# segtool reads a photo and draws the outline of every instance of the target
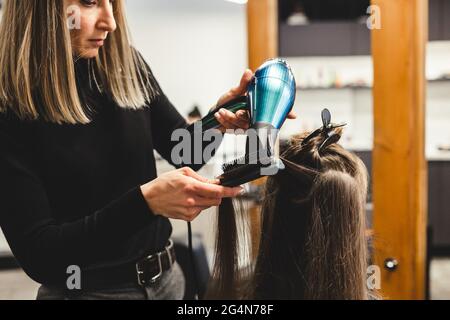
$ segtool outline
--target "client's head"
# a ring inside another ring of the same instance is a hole
[[[235,212],[230,202],[224,202],[219,211],[218,235],[216,247],[216,262],[213,274],[216,281],[215,289],[219,297],[230,298],[273,299],[367,299],[366,283],[367,249],[365,234],[365,212],[364,208],[367,186],[367,171],[362,161],[337,143],[343,129],[337,128],[330,144],[329,135],[322,131],[312,135],[304,134],[293,136],[281,153],[281,158],[286,168],[274,176],[268,177],[263,198],[261,216],[262,223],[257,259],[252,265],[251,272],[243,276],[242,269],[237,251],[243,247],[238,244],[238,230],[244,230],[236,222],[245,220],[248,214]]]
[[[365,212],[364,208],[367,185],[367,172],[361,160],[335,143],[320,149],[326,138],[322,133],[304,142],[306,135],[295,135],[281,155],[287,169],[268,179],[262,210],[263,219],[260,246],[251,287],[251,295],[256,298],[341,299],[362,299],[366,297],[365,281],[367,253],[365,235]],[[341,128],[336,134],[340,135]]]

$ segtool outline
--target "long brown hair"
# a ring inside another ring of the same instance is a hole
[[[67,8],[64,0],[28,0],[24,1],[6,0],[3,9],[2,21],[0,27],[0,112],[12,111],[21,119],[35,120],[39,118],[56,123],[86,123],[91,122],[83,106],[77,87],[73,53],[67,17]],[[92,67],[98,77],[95,82],[99,89],[105,90],[120,107],[135,109],[143,107],[151,101],[157,94],[158,89],[154,84],[142,58],[130,45],[130,38],[126,20],[123,0],[116,0],[113,4],[113,11],[117,26],[117,30],[109,35],[97,58],[93,60]]]
[[[261,216],[262,222],[258,255],[254,264],[238,264],[236,258],[242,255],[240,248],[250,243],[238,242],[238,238],[234,236],[239,228],[239,221],[244,221],[249,216],[235,211],[230,201],[224,201],[219,211],[216,257],[210,296],[214,298],[285,299],[368,299],[366,283],[367,261],[367,246],[365,234],[366,225],[364,208],[367,188],[367,170],[360,159],[337,144],[333,144],[319,151],[325,137],[320,135],[302,144],[306,134],[293,136],[281,157],[286,167],[276,175],[268,178],[263,199]],[[241,270],[247,271],[241,275]]]

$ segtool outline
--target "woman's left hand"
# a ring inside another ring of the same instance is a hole
[[[223,134],[226,130],[233,129],[231,130],[242,129],[247,130],[249,127],[249,115],[247,111],[243,110],[234,113],[225,109],[220,109],[215,115],[216,119],[222,125],[218,128]],[[247,92],[247,88],[253,77],[253,72],[248,68],[244,73],[240,81],[239,86],[231,89],[218,100],[217,106],[225,104],[233,99],[246,94]],[[288,119],[295,119],[298,117],[293,110],[288,115]]]

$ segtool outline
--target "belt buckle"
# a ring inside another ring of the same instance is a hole
[[[170,267],[171,269],[174,263],[173,259],[172,261],[171,251],[169,250],[172,250],[174,245],[173,241],[170,239],[169,238],[169,242],[168,244],[165,248],[165,250],[167,254],[169,261]]]
[[[156,255],[158,261],[158,265],[159,271],[157,275],[153,276],[150,280],[150,284],[153,284],[157,282],[161,277],[163,273],[162,266],[161,258],[161,254],[160,252],[156,254]],[[145,286],[147,281],[143,276],[145,275],[145,271],[141,270],[140,267],[140,262],[136,263],[136,268],[138,284],[142,286]],[[156,256],[154,255],[152,255],[148,257],[144,260],[150,260]]]

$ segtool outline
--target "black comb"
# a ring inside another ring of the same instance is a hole
[[[276,174],[280,170],[284,169],[284,165],[279,158],[274,155],[271,151],[265,148],[261,148],[257,151],[252,153],[248,152],[248,145],[249,141],[247,139],[247,150],[246,155],[227,163],[223,164],[222,168],[223,170],[223,174],[217,178],[221,181],[221,185],[228,187],[235,187],[244,184],[262,177]]]

